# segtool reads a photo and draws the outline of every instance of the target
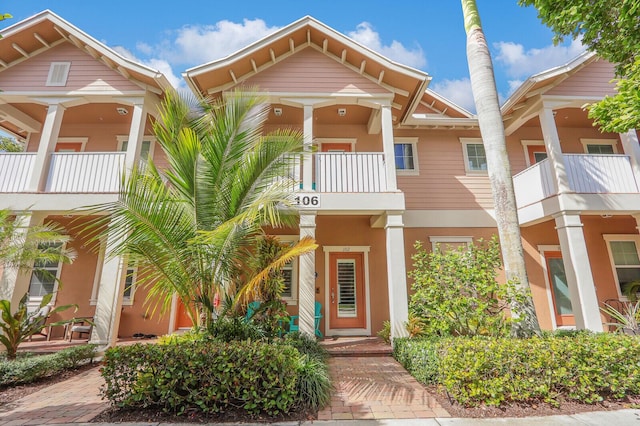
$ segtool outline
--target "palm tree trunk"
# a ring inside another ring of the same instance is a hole
[[[488,173],[492,190],[497,225],[506,276],[507,280],[513,280],[526,295],[525,299],[516,306],[511,306],[512,315],[520,319],[513,328],[513,334],[520,337],[539,333],[539,326],[530,292],[528,278],[526,272],[514,191],[506,145],[503,124],[490,54],[481,25],[476,0],[461,0],[467,37],[467,54],[471,85],[477,112],[481,134],[486,153]]]

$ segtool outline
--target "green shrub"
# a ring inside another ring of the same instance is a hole
[[[430,338],[413,339],[405,338],[398,338],[394,340],[393,357],[419,381],[425,384],[435,384],[438,379],[439,357],[438,352],[440,343],[442,339],[434,337]]]
[[[391,343],[390,339],[391,329],[390,320],[389,322],[388,320],[383,322],[383,326],[381,330],[377,332],[377,336],[381,338],[385,343],[389,344]]]
[[[41,355],[29,354],[19,354],[17,359],[13,360],[9,360],[5,358],[0,359],[0,386],[5,386],[29,383],[44,378],[53,376],[67,370],[75,369],[84,364],[92,361],[95,356],[96,345],[83,345],[68,348],[52,354]]]
[[[496,279],[497,270],[502,266],[498,241],[495,237],[487,243],[480,240],[477,245],[466,246],[449,250],[439,249],[428,253],[418,241],[415,245],[416,252],[412,257],[414,269],[408,273],[413,280],[413,293],[409,307],[412,314],[420,320],[420,332],[429,335],[487,335],[498,336],[508,334],[512,319],[505,313],[511,304],[521,302],[525,297],[517,291],[514,283],[499,284]]]
[[[330,377],[326,362],[311,355],[306,354],[300,356],[297,370],[298,376],[296,384],[296,392],[299,404],[313,410],[317,410],[322,408],[329,403],[331,395],[332,386]]]
[[[325,363],[325,362],[329,355],[326,349],[318,343],[314,336],[310,336],[299,332],[293,332],[285,335],[282,340],[284,344],[294,347],[303,355],[307,355],[312,358]]]
[[[505,403],[534,403],[540,401],[557,404],[560,397],[586,403],[595,403],[607,398],[619,399],[629,395],[640,395],[640,339],[630,335],[577,333],[573,335],[535,337],[528,339],[490,338],[485,337],[415,340],[397,339],[396,344],[396,356],[416,378],[426,383],[438,383],[443,385],[449,395],[460,404],[471,406],[482,404],[498,406]]]
[[[130,346],[110,348],[105,355],[102,373],[106,383],[102,394],[119,408],[158,407],[167,412],[182,414],[187,410],[196,409],[206,413],[223,411],[230,407],[241,408],[252,414],[267,413],[272,415],[288,412],[296,402],[296,384],[299,353],[292,347],[269,344],[247,340],[227,343],[219,342],[193,342],[166,345],[138,344]]]
[[[258,340],[265,337],[265,332],[258,321],[246,321],[244,317],[238,316],[223,316],[210,323],[207,330],[208,334],[214,338],[225,342],[229,342],[239,340],[248,340],[246,339]]]

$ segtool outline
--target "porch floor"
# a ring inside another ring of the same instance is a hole
[[[328,351],[331,356],[338,357],[361,357],[388,356],[392,356],[392,347],[380,338],[374,337],[327,337],[319,343]]]

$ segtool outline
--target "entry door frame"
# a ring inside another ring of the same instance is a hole
[[[325,322],[325,335],[330,336],[371,336],[371,315],[370,296],[369,273],[369,256],[370,246],[323,246],[323,250],[325,254],[324,271],[325,269],[325,294],[324,311],[323,315]],[[363,256],[363,268],[365,295],[365,313],[366,317],[365,324],[365,328],[333,329],[330,328],[330,311],[331,307],[330,292],[330,253],[361,253]]]
[[[538,245],[538,250],[540,254],[540,259],[545,281],[545,286],[552,326],[554,330],[560,327],[571,327],[575,328],[575,326],[567,326],[559,325],[556,316],[555,296],[554,295],[549,273],[546,252],[559,252],[562,257],[562,253],[560,245]]]
[[[326,150],[332,147],[336,147],[341,145],[346,147],[348,145],[350,149],[343,152],[355,152],[356,139],[352,138],[318,138],[314,141],[317,143],[319,152],[331,152]]]

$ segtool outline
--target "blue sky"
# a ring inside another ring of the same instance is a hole
[[[428,72],[433,78],[431,88],[469,110],[474,110],[469,87],[461,6],[459,0],[401,0],[393,2],[378,0],[289,0],[255,1],[185,0],[181,2],[130,0],[112,0],[105,2],[82,0],[6,0],[1,2],[0,11],[11,13],[15,19],[1,22],[0,26],[7,26],[48,8],[90,35],[123,54],[162,71],[175,85],[182,84],[180,75],[185,69],[225,56],[306,15],[310,15],[336,30],[394,60]],[[552,46],[552,33],[538,21],[536,9],[519,7],[516,0],[477,0],[483,26],[493,57],[498,88],[503,101],[524,80],[532,74],[567,62],[584,50],[580,43],[569,41],[560,46]]]

